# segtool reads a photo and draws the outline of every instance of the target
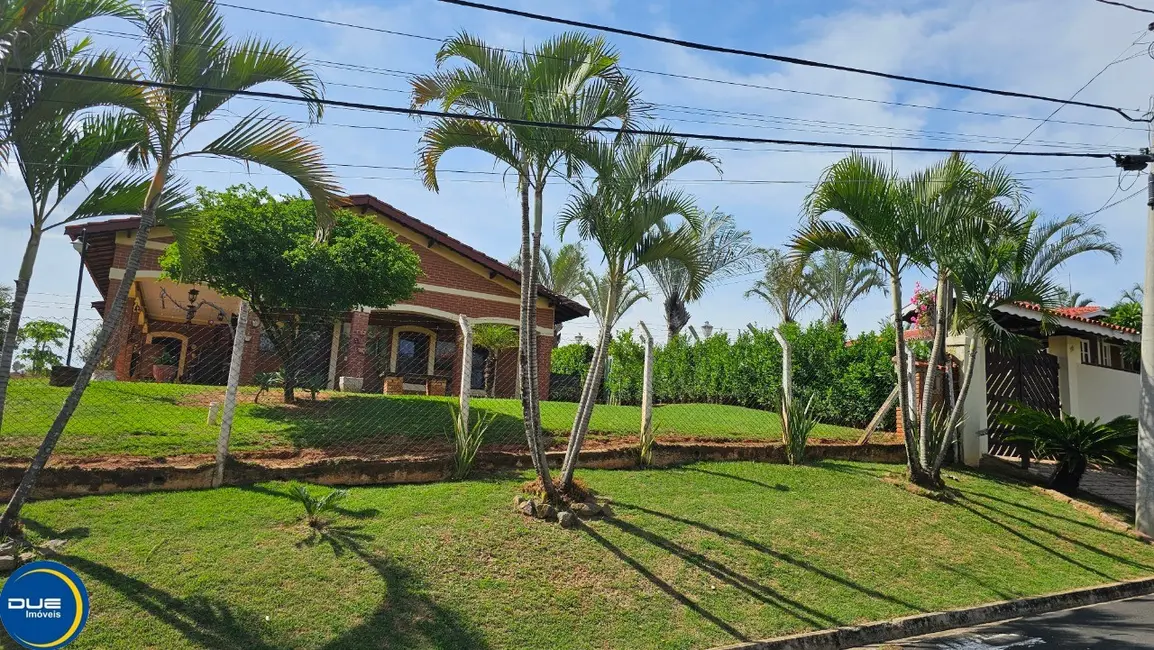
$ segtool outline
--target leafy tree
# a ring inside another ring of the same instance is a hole
[[[885,289],[885,284],[876,267],[847,253],[833,250],[825,250],[807,260],[804,270],[803,281],[805,290],[813,301],[821,307],[824,316],[831,324],[844,324],[844,316],[854,302],[876,289]]]
[[[112,298],[92,356],[87,362],[0,519],[0,536],[7,535],[87,387],[94,370],[122,316],[153,226],[162,214],[172,186],[181,187],[173,163],[195,156],[210,156],[270,167],[296,181],[314,201],[319,223],[326,226],[332,218],[329,202],[340,192],[317,147],[301,136],[293,124],[258,107],[214,137],[197,137],[236,92],[267,82],[285,82],[308,101],[321,98],[322,83],[304,63],[302,54],[295,49],[252,37],[239,42],[228,38],[215,4],[204,0],[164,0],[147,4],[142,55],[149,65],[142,77],[166,85],[146,90],[144,104],[137,112],[148,136],[128,152],[129,163],[151,167],[152,174],[138,206],[140,219],[131,251],[126,259],[124,276]],[[310,118],[320,117],[321,105],[310,102]],[[217,89],[210,93],[189,92],[185,88],[206,87]]]
[[[739,229],[732,215],[726,214],[716,208],[703,218],[699,238],[699,267],[705,290],[714,282],[737,275],[747,273],[761,267],[765,251],[754,244],[750,231]],[[649,264],[648,268],[663,296],[668,340],[676,337],[691,318],[686,306],[689,300],[690,276],[688,267],[673,260],[666,259]]]
[[[31,225],[9,310],[14,317],[0,321],[7,324],[0,353],[0,425],[3,417],[12,357],[15,352],[24,305],[44,232],[75,220],[93,217],[133,213],[148,179],[129,174],[113,175],[88,188],[83,182],[101,166],[145,137],[141,122],[130,114],[94,112],[90,109],[111,106],[139,108],[145,91],[137,86],[102,84],[37,75],[12,73],[0,76],[0,122],[9,165],[19,170],[30,199]],[[19,39],[19,45],[8,53],[10,66],[125,79],[132,75],[129,61],[109,52],[93,53],[86,39],[70,44],[67,30],[84,20],[102,17],[139,18],[139,13],[128,2],[112,0],[42,3],[40,16]],[[58,214],[61,203],[70,198],[80,200],[73,210]],[[14,3],[6,3],[0,14],[5,16]]]
[[[250,303],[270,338],[284,369],[283,392],[286,403],[295,400],[294,389],[302,380],[306,338],[310,332],[330,330],[332,322],[358,306],[382,308],[412,296],[420,270],[419,259],[412,249],[398,241],[388,228],[367,217],[339,210],[325,240],[318,242],[315,237],[315,206],[306,198],[278,199],[264,189],[238,185],[220,193],[198,188],[196,227],[186,244],[177,243],[169,247],[159,261],[166,274],[185,282],[206,284],[224,295],[236,296]]]
[[[556,374],[584,377],[588,370],[593,354],[593,347],[586,343],[575,343],[567,345],[558,346],[551,352],[551,371]]]
[[[509,55],[464,32],[446,41],[436,56],[438,70],[412,80],[412,105],[421,107],[436,103],[448,111],[481,117],[594,126],[613,122],[628,128],[644,110],[636,85],[620,70],[617,53],[602,38],[576,33],[561,34],[518,56]],[[458,117],[437,119],[423,132],[418,164],[428,188],[438,190],[437,168],[443,156],[452,149],[465,148],[483,151],[508,167],[516,175],[521,211],[521,278],[537,278],[544,216],[544,191],[549,178],[562,166],[570,170],[576,166],[575,154],[592,136],[578,130],[539,127],[523,123],[500,123]],[[530,453],[547,500],[558,500],[547,464],[540,425],[536,322],[536,290],[534,282],[521,282],[519,362],[523,417]],[[461,67],[450,69],[443,67],[450,62],[461,62]]]
[[[495,397],[495,380],[498,357],[503,350],[517,348],[519,338],[516,329],[510,326],[486,323],[479,323],[473,327],[473,346],[488,351],[483,371],[485,392],[488,397]]]
[[[566,491],[571,486],[579,454],[588,428],[613,328],[627,306],[626,300],[636,301],[641,295],[633,287],[632,277],[650,264],[668,260],[685,266],[688,272],[687,298],[694,299],[701,294],[704,276],[699,264],[701,213],[694,198],[668,182],[672,174],[695,163],[707,163],[720,170],[719,161],[707,151],[663,132],[645,136],[592,143],[582,154],[583,161],[595,175],[592,181],[577,181],[577,189],[558,216],[558,234],[574,227],[582,240],[590,241],[600,249],[605,266],[604,275],[595,283],[587,282],[590,293],[596,290],[598,300],[591,302],[591,308],[600,311],[600,332],[590,371],[585,380],[562,469],[561,486]]]
[[[1142,332],[1143,305],[1141,301],[1129,300],[1125,298],[1108,310],[1105,321],[1114,325],[1130,328]],[[1123,357],[1131,362],[1139,363],[1141,358],[1141,344],[1137,342],[1130,342],[1123,345]]]
[[[755,297],[763,299],[784,323],[794,323],[803,309],[813,300],[812,295],[807,291],[803,271],[803,265],[792,260],[779,250],[773,249],[766,252],[763,258],[765,266],[764,278],[758,280],[744,294],[746,298]]]
[[[69,334],[69,329],[63,325],[49,320],[32,320],[20,328],[18,340],[20,344],[29,346],[20,353],[19,358],[28,363],[32,374],[39,375],[47,374],[52,366],[61,364],[62,360],[56,349],[66,342]]]

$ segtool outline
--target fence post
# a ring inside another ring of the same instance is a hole
[[[641,460],[643,465],[648,465],[652,462],[653,426],[653,370],[654,344],[652,336],[644,322],[639,322],[639,328],[643,334],[645,342],[641,404]]]
[[[779,329],[774,329],[773,332],[775,338],[781,347],[783,356],[782,371],[782,388],[784,397],[787,405],[791,403],[793,398],[792,383],[792,358],[790,345],[788,341],[781,333]]]
[[[237,317],[237,324],[232,348],[226,392],[222,412],[220,432],[218,437],[216,453],[216,464],[212,481],[212,487],[219,487],[223,481],[225,462],[227,458],[234,413],[248,328],[249,312],[249,304],[241,299]]]
[[[459,409],[460,429],[468,432],[469,418],[469,405],[471,388],[473,347],[473,334],[470,321],[464,314],[459,314],[459,321],[462,335],[461,354],[462,352],[459,398]]]

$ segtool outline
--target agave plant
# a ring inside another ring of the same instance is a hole
[[[801,464],[804,460],[805,451],[809,436],[817,422],[812,413],[813,396],[803,404],[801,400],[789,396],[782,392],[781,403],[782,437],[787,460],[792,465]]]
[[[290,486],[290,495],[302,504],[305,510],[307,524],[314,529],[321,529],[327,526],[329,522],[325,515],[336,511],[339,504],[348,497],[349,493],[347,489],[339,489],[333,490],[322,496],[314,496],[306,485],[297,483]]]
[[[496,418],[496,414],[480,412],[471,426],[461,418],[460,410],[454,406],[450,405],[450,414],[454,429],[452,441],[454,445],[453,467],[451,478],[455,480],[461,480],[468,477],[477,453],[487,431]]]
[[[1022,406],[999,417],[1000,421],[1013,429],[1004,439],[1031,445],[1034,455],[1042,458],[1053,457],[1058,464],[1048,483],[1048,487],[1071,496],[1076,496],[1082,478],[1090,464],[1126,466],[1132,464],[1137,454],[1137,419],[1128,415],[1120,416],[1104,423],[1098,418],[1088,421],[1065,414],[1057,415]]]

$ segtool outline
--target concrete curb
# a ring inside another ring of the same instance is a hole
[[[795,635],[718,647],[712,650],[835,650],[885,642],[999,621],[1146,595],[1154,593],[1154,577],[1016,600],[991,603],[970,608],[923,614],[856,626],[849,626]]]

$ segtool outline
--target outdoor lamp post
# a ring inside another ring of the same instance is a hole
[[[713,332],[714,328],[707,320],[702,326],[702,333],[704,338],[709,338]]]

